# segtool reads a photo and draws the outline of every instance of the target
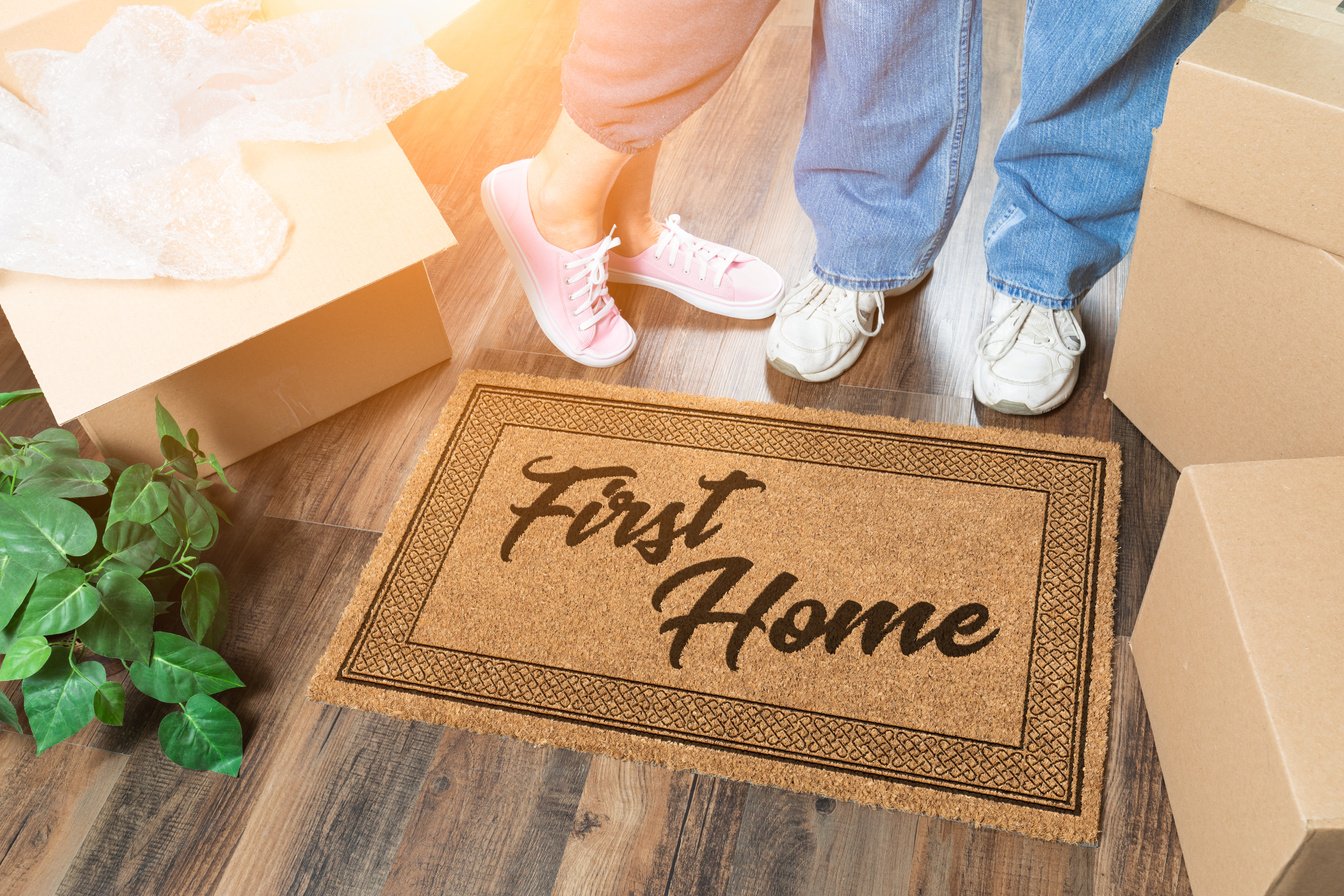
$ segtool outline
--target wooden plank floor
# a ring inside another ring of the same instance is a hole
[[[779,376],[761,361],[767,325],[712,318],[650,289],[618,287],[617,298],[642,339],[634,359],[610,371],[591,371],[564,360],[538,332],[476,197],[480,178],[494,165],[534,153],[558,110],[557,68],[572,30],[575,0],[485,0],[433,41],[443,57],[472,75],[461,87],[406,114],[394,129],[462,243],[429,264],[457,357],[234,467],[234,526],[216,553],[236,596],[235,625],[222,649],[250,686],[225,697],[243,719],[249,742],[241,780],[182,771],[158,755],[156,709],[133,700],[121,731],[93,730],[35,760],[29,740],[1,734],[0,892],[21,894],[343,894],[763,896],[1008,896],[1185,894],[1189,891],[1127,643],[1176,479],[1173,469],[1102,397],[1124,274],[1107,276],[1083,306],[1090,351],[1076,397],[1065,409],[1043,419],[1021,420],[984,412],[970,400],[969,360],[989,299],[979,232],[993,185],[992,147],[1016,100],[1021,0],[987,2],[982,164],[933,278],[917,294],[889,303],[886,328],[852,372],[835,384],[807,385]],[[470,367],[505,369],[791,404],[1094,436],[1120,441],[1126,455],[1113,722],[1101,848],[1068,847],[958,824],[313,704],[305,698],[306,680],[389,513],[394,498],[460,372]],[[811,257],[811,231],[793,196],[790,162],[802,120],[811,16],[807,0],[784,0],[727,88],[668,142],[656,191],[657,213],[680,211],[695,232],[737,244],[776,263],[792,281]],[[34,385],[6,324],[0,321],[0,388]],[[5,411],[0,426],[21,432],[53,423],[44,405],[31,403]]]

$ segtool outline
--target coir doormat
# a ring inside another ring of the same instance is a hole
[[[1114,563],[1120,476],[1117,446],[1096,441],[733,402],[582,383],[478,372],[465,374],[403,495],[313,681],[314,698],[396,715],[994,826],[1070,842],[1096,840],[1108,727]]]

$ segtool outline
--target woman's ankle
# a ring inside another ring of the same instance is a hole
[[[601,208],[594,210],[586,207],[596,204],[589,198],[578,195],[540,159],[535,159],[528,170],[527,188],[530,209],[539,232],[548,243],[570,252],[586,248],[598,242],[603,236]]]
[[[606,219],[603,224],[608,228],[615,226],[617,235],[621,240],[621,245],[613,251],[623,256],[632,257],[645,251],[657,242],[662,233],[662,225],[655,221],[651,215],[646,214],[632,219]]]

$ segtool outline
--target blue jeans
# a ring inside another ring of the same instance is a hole
[[[818,243],[813,270],[825,282],[856,289],[885,290],[908,284],[932,266],[963,199],[975,160],[980,124],[981,24],[979,0],[817,0],[808,112],[795,168],[797,193],[816,230]],[[998,291],[1052,308],[1070,308],[1129,251],[1154,128],[1159,122],[1175,58],[1212,19],[1218,0],[1113,0],[1107,4],[1067,0],[1027,0],[1021,101],[1002,137],[994,160],[999,179],[984,229],[989,282]]]

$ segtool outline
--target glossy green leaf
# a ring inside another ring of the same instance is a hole
[[[37,753],[41,753],[78,732],[94,718],[93,694],[107,679],[101,664],[89,660],[72,669],[67,648],[56,648],[40,671],[23,680],[22,688],[29,724],[36,739]]]
[[[15,639],[8,647],[0,664],[0,680],[7,681],[23,679],[33,674],[43,667],[51,655],[52,650],[46,638],[38,636],[26,636]]]
[[[198,552],[209,549],[217,540],[219,532],[219,520],[216,510],[208,499],[196,490],[176,480],[172,485],[172,492],[177,493],[183,509],[186,526],[186,535],[189,542]]]
[[[102,540],[103,548],[108,551],[110,556],[105,565],[107,569],[140,574],[153,567],[161,555],[161,543],[150,526],[125,520],[108,525]]]
[[[41,458],[27,452],[26,449],[0,444],[0,477],[7,477],[13,479],[19,479],[24,475],[28,466],[35,462],[44,462]],[[7,485],[5,491],[8,492],[12,491],[12,487]]]
[[[224,468],[216,456],[212,453],[207,456],[207,461],[218,477],[220,482],[226,489],[232,493],[237,493],[237,489],[232,485],[225,474]]]
[[[168,462],[173,470],[190,479],[195,479],[198,472],[196,459],[189,449],[175,439],[169,436],[163,436],[161,440],[161,453]]]
[[[26,599],[36,578],[36,574],[30,569],[20,564],[13,557],[3,553],[0,557],[0,628],[8,625]]]
[[[0,721],[9,726],[18,733],[22,734],[23,730],[19,721],[17,710],[7,694],[0,690]]]
[[[97,719],[105,724],[112,726],[121,726],[124,720],[125,698],[125,689],[119,682],[109,681],[99,686],[95,692],[93,700],[94,713]]]
[[[155,399],[157,432],[160,438],[168,437],[173,439],[180,445],[185,446],[188,440],[177,422],[157,398]]]
[[[185,505],[175,491],[170,488],[170,499],[167,511],[151,523],[151,527],[160,542],[170,550],[163,552],[167,557],[181,545],[188,541]]]
[[[157,700],[168,703],[181,703],[196,693],[212,694],[244,685],[220,655],[213,650],[173,633],[156,631],[153,636],[153,653],[151,663],[135,662],[130,669],[131,681],[140,691]]]
[[[224,584],[218,568],[209,563],[200,563],[184,587],[181,599],[181,617],[186,631],[197,643],[204,643],[208,640],[224,599]]]
[[[97,542],[97,528],[87,512],[73,502],[56,498],[0,494],[0,545],[7,556],[39,573],[55,571],[67,566],[67,556],[82,556],[92,550]]]
[[[19,618],[17,615],[10,623],[0,630],[0,654],[4,654],[8,650],[10,645],[19,637],[17,630],[19,622]]]
[[[242,737],[241,726],[236,716],[218,701],[202,693],[188,699],[184,711],[171,713],[162,720],[159,729],[160,744],[165,755],[171,760],[188,769],[212,771],[236,777],[240,770],[242,755]]]
[[[120,571],[104,573],[97,583],[97,589],[101,596],[97,609],[90,619],[79,627],[78,636],[87,646],[98,654],[130,661],[149,662],[153,645],[154,600],[148,588],[140,582],[136,576]]]
[[[93,616],[99,605],[99,592],[88,584],[83,571],[72,568],[65,568],[39,578],[20,617],[17,631],[20,636],[56,634],[73,630]]]
[[[30,437],[11,437],[12,442],[27,449],[30,453],[45,461],[52,461],[63,458],[72,459],[79,459],[79,447],[77,438],[70,431],[59,428],[50,428]]]
[[[97,461],[79,458],[61,458],[44,465],[38,470],[23,478],[16,490],[16,494],[27,496],[41,496],[57,498],[85,498],[103,495],[108,491],[105,481],[111,473],[107,465]]]
[[[41,389],[30,389],[8,392],[0,392],[0,408],[6,407],[12,404],[39,397],[43,394]]]
[[[134,464],[122,473],[115,487],[109,512],[109,525],[122,521],[143,524],[149,524],[165,512],[169,502],[169,490],[165,484],[155,480],[152,468],[145,464]]]

